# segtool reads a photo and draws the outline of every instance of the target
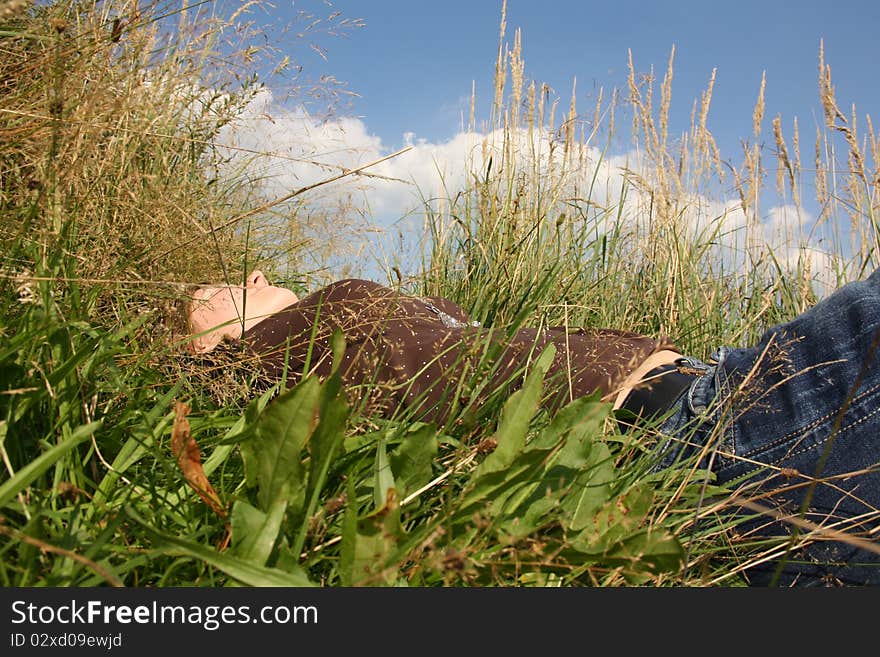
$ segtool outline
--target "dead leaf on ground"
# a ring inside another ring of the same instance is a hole
[[[226,509],[216,492],[211,485],[202,467],[200,451],[198,445],[191,435],[190,427],[187,417],[190,411],[190,406],[183,402],[175,401],[175,416],[171,436],[171,449],[188,483],[198,494],[203,501],[225,521],[227,514]]]

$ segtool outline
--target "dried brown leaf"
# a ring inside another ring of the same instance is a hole
[[[222,518],[226,519],[227,513],[224,505],[210,483],[202,467],[200,451],[197,443],[192,437],[189,423],[187,417],[191,409],[189,405],[184,402],[175,401],[175,417],[172,429],[171,440],[171,449],[188,483],[206,504]]]

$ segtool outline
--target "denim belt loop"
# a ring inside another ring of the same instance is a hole
[[[680,438],[687,437],[688,441],[701,440],[705,433],[701,427],[712,425],[713,420],[720,417],[719,406],[716,402],[722,386],[727,384],[722,365],[728,353],[724,348],[720,348],[705,362],[694,357],[686,356],[677,359],[676,363],[682,370],[694,375],[693,381],[677,403],[670,409],[672,413],[659,429],[661,433],[671,437],[660,448],[658,461],[652,470],[656,471],[669,466],[678,457],[691,451],[691,448],[682,446],[678,449],[673,449]]]
[[[724,364],[729,353],[728,348],[721,346],[709,358],[707,363],[691,359],[691,366],[705,373],[694,381],[687,394],[687,406],[693,420],[700,423],[717,424],[722,417],[723,411],[721,402],[726,397],[725,393],[728,384]],[[732,440],[731,428],[727,427],[723,430],[720,445],[727,448]]]
[[[705,398],[705,394],[701,394],[705,385],[704,381],[707,374],[711,372],[714,367],[696,358],[689,356],[682,356],[676,360],[676,365],[682,370],[697,376],[688,388],[686,395],[688,405],[691,411],[697,415],[701,415],[705,412],[706,408],[705,404],[695,400],[695,397]]]

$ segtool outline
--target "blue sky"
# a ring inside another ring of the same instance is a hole
[[[692,103],[705,87],[713,68],[718,68],[709,125],[725,155],[738,148],[741,139],[751,134],[751,117],[763,70],[767,74],[766,117],[781,115],[785,126],[797,115],[803,131],[821,119],[817,88],[819,43],[822,38],[841,107],[855,102],[860,113],[880,117],[880,85],[876,84],[876,63],[880,57],[880,1],[858,0],[781,2],[777,0],[638,2],[611,2],[508,0],[506,37],[512,42],[514,28],[521,28],[527,78],[550,84],[566,102],[576,77],[579,105],[588,111],[597,88],[625,88],[628,49],[632,50],[636,70],[647,71],[652,65],[659,77],[664,72],[672,45],[676,45],[673,91],[673,127],[686,130]],[[431,141],[449,138],[457,131],[474,82],[479,102],[491,99],[501,0],[445,0],[441,2],[338,0],[332,5],[349,18],[362,18],[365,26],[342,37],[315,38],[326,51],[327,62],[305,53],[306,70],[326,72],[347,83],[348,88],[359,95],[347,110],[359,117],[390,149],[401,145],[406,131]],[[290,20],[300,8],[327,13],[320,3],[276,3],[277,20]]]

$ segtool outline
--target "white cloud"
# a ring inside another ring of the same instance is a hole
[[[394,247],[391,242],[419,231],[425,201],[439,204],[467,186],[472,175],[484,175],[490,155],[493,160],[493,173],[497,173],[505,156],[499,149],[506,135],[498,131],[486,134],[464,131],[445,141],[432,143],[408,131],[401,137],[410,150],[365,170],[373,177],[350,177],[306,193],[303,197],[308,203],[333,207],[352,203],[359,214],[379,232],[386,230],[388,239],[378,238],[375,245],[401,258],[406,247]],[[387,156],[390,151],[358,117],[319,121],[302,109],[286,109],[274,104],[270,91],[262,91],[218,141],[238,149],[231,166],[244,166],[253,178],[262,179],[267,195],[277,197]],[[749,266],[743,254],[747,245],[765,254],[769,248],[782,267],[795,267],[807,258],[822,290],[833,289],[838,264],[809,232],[816,218],[788,204],[770,208],[757,226],[750,226],[738,202],[715,200],[692,194],[683,205],[682,219],[691,235],[717,229],[718,257],[737,269]],[[577,155],[582,166],[567,179],[563,196],[589,198],[595,207],[616,208],[621,201],[627,168],[649,178],[635,153],[603,157],[599,150],[591,147]],[[518,136],[522,171],[538,162],[548,168],[551,150],[558,165],[563,149],[550,143],[542,130],[530,142],[525,132]],[[622,214],[634,223],[649,215],[647,197],[629,186]]]

